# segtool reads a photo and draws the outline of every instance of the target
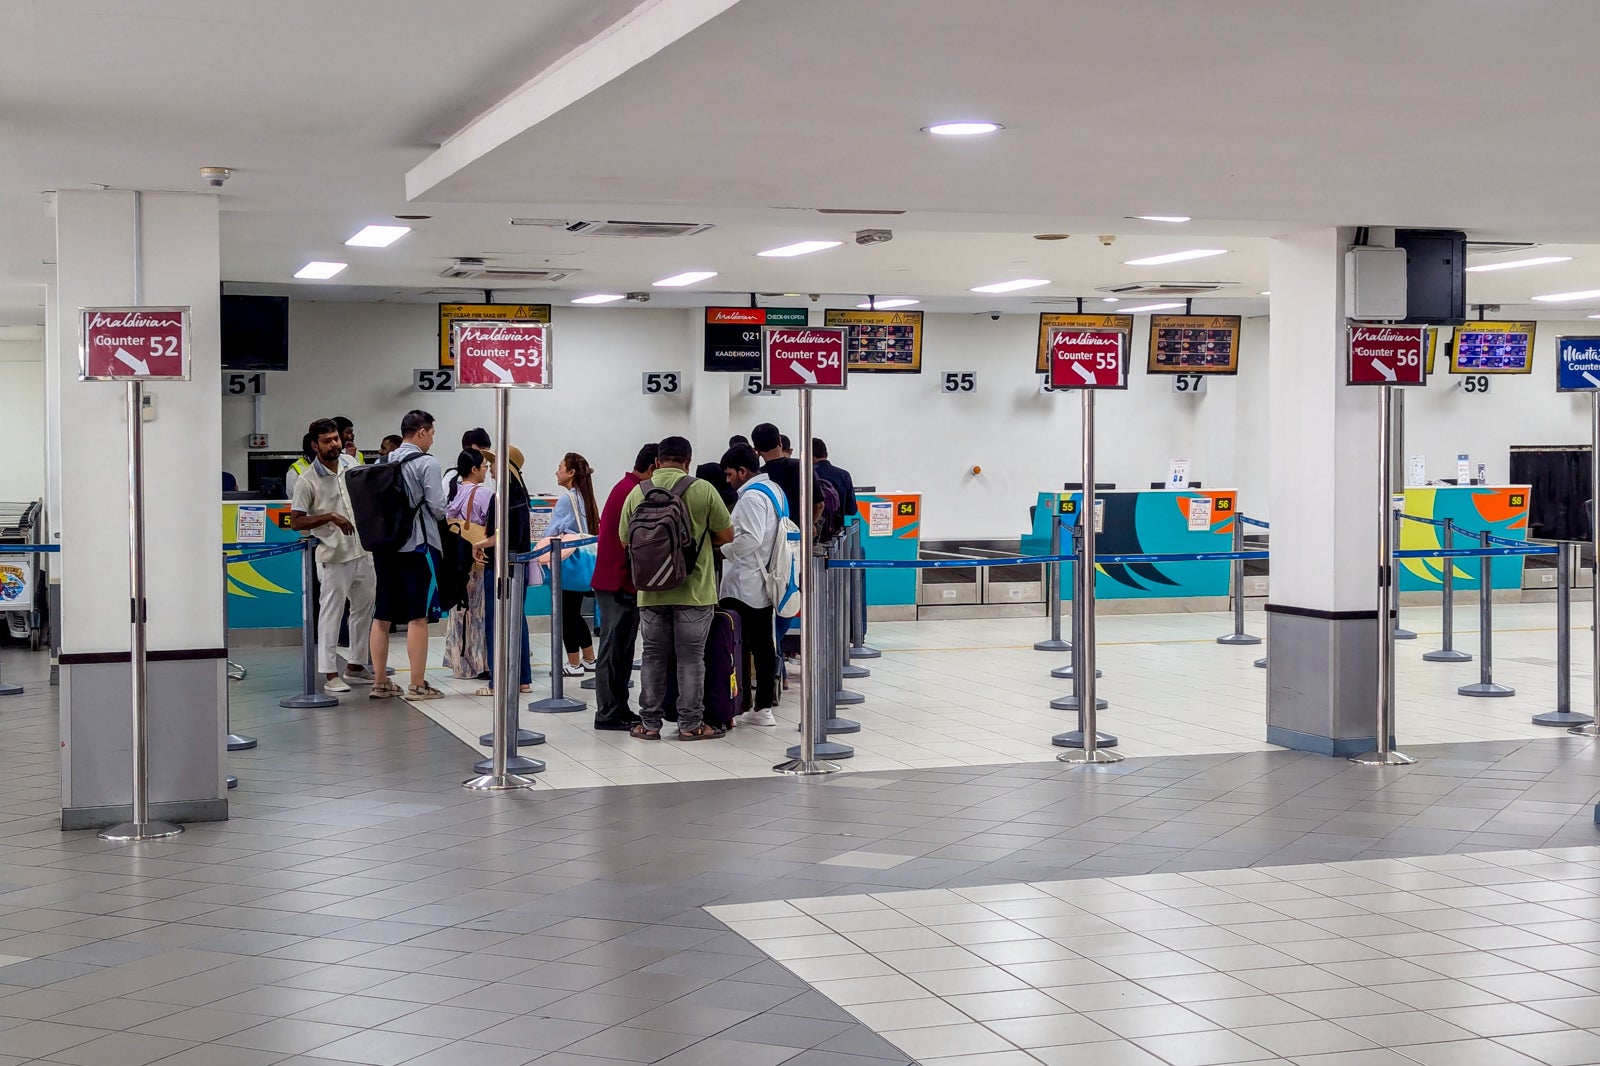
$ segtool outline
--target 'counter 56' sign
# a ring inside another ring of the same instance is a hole
[[[1425,358],[1428,342],[1427,327],[1351,324],[1348,328],[1348,370],[1347,383],[1353,385],[1424,385],[1426,381]]]
[[[1054,389],[1121,388],[1125,383],[1125,333],[1119,330],[1095,330],[1056,328],[1050,331],[1048,346],[1049,385]]]
[[[82,309],[80,313],[80,380],[187,380],[189,376],[189,307],[103,307]]]
[[[508,321],[453,322],[456,381],[457,388],[551,388],[549,326],[545,323]]]

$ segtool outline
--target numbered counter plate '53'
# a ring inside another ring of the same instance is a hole
[[[1347,385],[1426,385],[1425,355],[1428,343],[1427,326],[1378,325],[1351,323],[1348,328],[1348,342]]]
[[[1126,334],[1119,330],[1099,330],[1064,328],[1053,328],[1049,333],[1048,354],[1049,385],[1054,389],[1113,389],[1126,387]]]
[[[847,327],[772,327],[763,328],[763,375],[767,389],[779,390],[810,389],[841,389],[846,387]]]
[[[451,325],[454,335],[456,383],[457,388],[551,388],[549,324],[525,321],[457,321]]]
[[[117,307],[83,308],[80,313],[80,380],[188,380],[190,356],[189,335],[190,308],[170,306],[166,307]]]

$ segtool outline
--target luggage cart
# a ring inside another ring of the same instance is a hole
[[[43,542],[42,499],[24,502],[0,501],[0,582],[7,582],[6,587],[0,587],[0,613],[6,630],[14,640],[26,640],[31,650],[37,651],[42,644],[46,606],[46,586],[43,553],[6,553],[7,544],[34,544]],[[22,589],[28,589],[31,594],[23,596]]]

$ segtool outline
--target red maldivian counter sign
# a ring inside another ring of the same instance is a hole
[[[549,325],[544,323],[524,321],[457,321],[451,324],[454,338],[456,385],[462,388],[551,388]]]
[[[776,390],[809,389],[841,389],[846,387],[847,327],[763,327],[763,375],[766,388]]]
[[[1122,388],[1126,382],[1126,334],[1119,330],[1092,330],[1065,328],[1056,328],[1049,331],[1049,384],[1053,389]]]
[[[1425,355],[1428,343],[1427,327],[1359,324],[1351,323],[1348,327],[1348,362],[1347,385],[1424,385],[1426,381]]]
[[[157,380],[188,380],[190,351],[189,336],[190,309],[186,307],[103,307],[80,309],[80,380],[136,381]]]

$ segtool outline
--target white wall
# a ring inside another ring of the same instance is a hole
[[[19,328],[0,330],[0,397],[4,398],[5,416],[0,434],[5,459],[0,464],[0,501],[26,501],[41,498],[45,492],[45,385],[44,362],[45,342],[41,326],[34,337],[15,339],[16,335],[28,332]]]

